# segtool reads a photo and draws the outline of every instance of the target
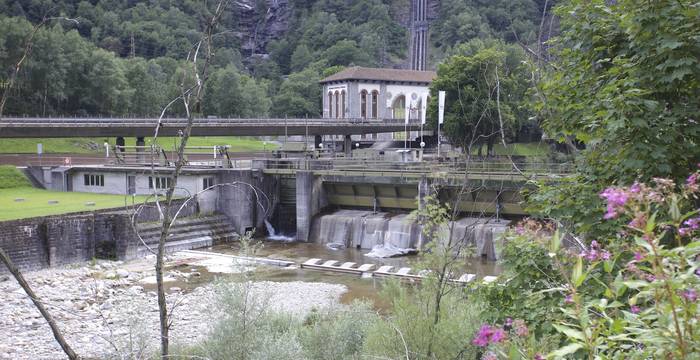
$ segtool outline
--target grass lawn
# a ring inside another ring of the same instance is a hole
[[[57,192],[29,187],[10,188],[0,189],[0,221],[59,214],[117,207],[122,207],[128,204],[130,205],[132,200],[130,196],[71,192]],[[137,196],[136,201],[141,202],[146,198],[142,196]],[[49,200],[57,200],[58,204],[49,204]],[[95,206],[86,206],[86,202],[94,202]],[[14,201],[19,198],[25,199],[22,201]]]
[[[0,165],[0,189],[14,188],[23,187],[30,187],[31,185],[28,179],[15,166],[9,165]]]
[[[37,143],[43,143],[43,153],[104,153],[103,143],[107,142],[111,145],[115,144],[115,138],[24,138],[22,139],[3,139],[0,142],[0,153],[27,153],[36,154],[37,150]],[[271,143],[265,146],[263,141],[250,137],[232,137],[223,136],[219,137],[193,137],[189,139],[188,146],[200,146],[231,145],[230,152],[237,152],[271,150],[273,146]],[[170,137],[159,138],[159,144],[168,150],[172,150],[174,143],[174,138]],[[136,138],[128,136],[125,140],[127,145],[135,145]],[[148,144],[151,138],[146,138]]]
[[[545,156],[549,155],[551,151],[549,145],[544,143],[538,142],[531,143],[520,143],[506,144],[509,146],[505,147],[501,144],[495,144],[494,149],[496,155],[526,156]]]

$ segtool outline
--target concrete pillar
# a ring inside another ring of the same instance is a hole
[[[311,227],[314,216],[320,212],[327,204],[327,200],[323,188],[321,178],[315,177],[312,171],[298,171],[296,175],[296,211],[297,231],[296,240],[306,242],[310,241],[310,235]]]
[[[137,161],[141,163],[145,163],[146,157],[144,153],[145,149],[139,147],[145,146],[145,141],[144,137],[137,137],[136,140],[136,144],[137,148],[136,149],[137,157]]]
[[[351,135],[345,135],[344,142],[344,149],[345,155],[348,159],[349,158],[352,156],[352,140]]]
[[[247,230],[252,230],[255,226],[256,202],[255,192],[249,186],[241,185],[219,186],[219,195],[217,201],[217,210],[227,216],[232,221],[232,226],[238,234],[244,235]],[[253,175],[251,170],[233,170],[222,172],[220,176],[221,183],[233,183],[237,182],[250,184],[253,183]]]
[[[116,140],[115,144],[121,152],[124,152],[126,150],[123,148],[125,145],[125,138],[120,136],[116,138]]]
[[[418,207],[419,211],[424,209],[426,205],[426,197],[431,195],[431,188],[429,180],[426,176],[422,176],[418,184]],[[424,239],[421,232],[418,242],[416,246],[419,250],[423,248],[424,243]],[[423,220],[419,219],[419,222]]]

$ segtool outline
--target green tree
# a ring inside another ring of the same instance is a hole
[[[295,49],[291,57],[291,70],[294,72],[301,71],[314,60],[314,57],[307,45],[302,43]]]
[[[272,114],[281,117],[287,116],[294,117],[319,117],[320,111],[321,91],[318,82],[320,79],[320,75],[312,66],[303,71],[292,74],[283,82],[277,95],[273,98],[272,105]]]
[[[481,45],[462,48],[463,53],[448,58],[438,69],[438,76],[430,86],[431,102],[428,110],[434,123],[436,122],[438,91],[447,91],[444,130],[453,143],[470,152],[475,144],[480,154],[482,143],[487,145],[488,153],[492,154],[495,141],[503,135],[511,137],[517,128],[518,118],[523,118],[522,105],[527,89],[525,70],[521,62],[525,55],[519,49],[497,42],[488,47]]]
[[[625,0],[615,2],[570,0],[558,8],[563,31],[556,43],[556,65],[541,86],[540,108],[543,119],[542,124],[548,136],[561,140],[574,138],[586,147],[580,154],[579,171],[569,182],[567,187],[547,186],[531,196],[529,203],[540,215],[566,220],[578,230],[596,236],[611,226],[601,226],[602,216],[601,203],[597,193],[610,183],[629,183],[654,177],[668,177],[683,182],[683,175],[700,160],[700,126],[698,122],[700,85],[700,7],[689,1],[672,1],[640,2]],[[576,193],[579,201],[555,201],[567,197],[571,193]]]

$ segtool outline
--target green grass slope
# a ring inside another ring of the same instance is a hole
[[[67,213],[119,207],[132,204],[132,201],[141,202],[146,198],[138,195],[134,200],[131,196],[70,192],[59,192],[33,188],[28,180],[20,170],[13,166],[0,166],[0,221],[12,220],[32,217],[63,214]],[[87,205],[87,203],[94,203],[94,205]]]
[[[48,154],[55,153],[83,154],[92,153],[104,153],[104,148],[103,144],[107,141],[112,147],[115,143],[115,138],[22,138],[18,139],[3,139],[0,143],[0,153],[22,153],[37,154],[37,143],[43,144],[43,152]],[[261,151],[265,149],[269,150],[272,148],[271,144],[265,145],[263,141],[250,137],[239,137],[216,136],[212,137],[193,137],[189,139],[188,146],[202,146],[231,145],[230,152],[237,152]],[[176,138],[168,137],[159,138],[158,143],[167,150],[171,150],[174,146]],[[127,147],[135,145],[135,137],[125,138]],[[150,139],[145,139],[149,143]]]
[[[14,166],[8,165],[0,165],[0,189],[16,188],[21,187],[27,187],[31,186],[29,180],[25,177],[23,173]]]

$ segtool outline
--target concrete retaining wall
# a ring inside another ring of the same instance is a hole
[[[95,257],[109,257],[123,259],[134,258],[136,251],[137,239],[131,224],[132,211],[109,209],[104,210],[34,218],[0,222],[0,245],[21,270],[31,270],[89,260]],[[138,223],[158,220],[158,210],[153,206],[146,206],[139,216]],[[180,217],[190,216],[198,213],[198,203],[194,202],[182,211]],[[1,266],[0,273],[7,272],[6,268]]]
[[[220,213],[225,214],[232,222],[234,228],[239,234],[243,234],[254,229],[264,229],[264,218],[272,216],[279,200],[279,182],[276,177],[263,174],[261,170],[221,170],[218,184],[231,184],[219,187],[216,210]]]

